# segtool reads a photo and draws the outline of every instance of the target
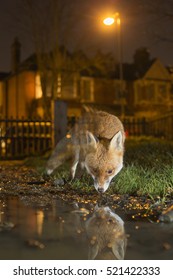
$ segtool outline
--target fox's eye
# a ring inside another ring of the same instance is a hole
[[[113,170],[109,169],[111,170],[107,170],[108,175],[109,174],[112,174]]]

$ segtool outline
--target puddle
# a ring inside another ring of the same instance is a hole
[[[145,222],[141,221],[137,222],[128,219],[123,211],[114,212],[108,207],[93,208],[90,204],[86,208],[76,205],[68,204],[61,200],[56,199],[52,200],[51,206],[44,208],[28,205],[24,199],[23,201],[16,197],[8,197],[0,202],[0,259],[65,259],[63,260],[87,259],[173,259],[173,224],[162,224]]]
[[[1,228],[0,237],[0,259],[86,259],[87,251],[84,239],[74,234],[75,228],[73,227],[74,223],[74,219],[70,218],[72,209],[74,208],[65,206],[62,201],[53,201],[51,207],[43,210],[36,207],[31,207],[26,205],[16,197],[10,197],[5,200],[0,202],[0,222],[2,226],[5,224],[4,228]],[[14,225],[12,229],[5,227],[9,223]],[[44,246],[37,246],[37,241]]]

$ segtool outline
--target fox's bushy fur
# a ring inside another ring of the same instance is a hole
[[[73,179],[75,176],[77,165],[80,164],[82,168],[85,168],[87,172],[91,175],[94,181],[94,185],[97,191],[102,192],[106,191],[113,177],[120,171],[123,166],[124,142],[125,139],[123,126],[120,120],[115,116],[102,111],[92,111],[84,114],[78,121],[68,134],[57,145],[47,164],[47,173],[50,174],[59,166],[64,162],[71,157],[72,158],[71,173]]]

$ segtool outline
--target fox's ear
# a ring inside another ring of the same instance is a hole
[[[117,243],[117,239],[116,241],[113,245],[112,247],[112,251],[115,256],[118,260],[120,260],[124,259],[125,252],[126,246],[126,241],[124,240],[118,240],[118,241]]]
[[[123,148],[123,141],[124,143],[123,138],[123,136],[121,131],[117,132],[119,133],[116,133],[110,142],[110,149],[117,149],[122,150]]]
[[[93,244],[95,245],[89,246],[88,259],[90,260],[94,260],[98,254],[99,248],[98,244]]]
[[[91,145],[92,147],[96,148],[97,144],[97,140],[93,134],[91,132],[87,131],[86,135],[87,139],[87,144]]]

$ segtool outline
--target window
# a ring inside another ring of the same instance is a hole
[[[75,74],[73,73],[66,72],[61,75],[61,94],[63,98],[72,99],[70,98],[75,98],[77,95],[77,78]]]
[[[42,92],[41,83],[40,76],[38,73],[35,78],[35,98],[38,99],[42,97]]]
[[[81,93],[82,101],[87,102],[93,102],[94,100],[93,91],[94,93],[94,82],[92,78],[83,77],[81,81]]]
[[[152,83],[148,83],[143,84],[137,84],[136,90],[137,88],[136,95],[136,103],[153,102],[155,101],[155,85]]]
[[[43,97],[42,87],[41,86],[41,79],[39,74],[36,74],[35,81],[35,98],[38,99]],[[51,97],[52,95],[52,81],[51,74],[48,72],[45,78],[46,94],[47,97]]]
[[[52,85],[53,81],[52,76],[50,72],[47,72],[46,79],[46,95],[47,97],[51,97],[52,95],[52,90],[53,92],[52,88]]]
[[[57,97],[61,97],[61,92],[62,88],[61,81],[61,74],[58,74],[57,83]]]
[[[0,81],[0,114],[2,114],[3,110],[3,104],[4,106],[3,101],[4,87],[3,82],[2,81],[1,83]]]
[[[166,84],[160,84],[158,87],[157,101],[160,103],[162,103],[167,97],[167,89]]]
[[[56,96],[53,97],[60,97],[69,99],[73,98],[77,96],[77,78],[74,73],[65,73],[57,74],[57,80],[54,82],[51,72],[47,72],[47,73],[45,77],[46,97],[52,97],[53,93],[56,92]],[[40,76],[38,73],[35,78],[35,93],[36,99],[42,98],[43,94],[42,93],[41,81]],[[52,87],[54,86],[55,88]]]
[[[145,91],[145,99],[149,101],[149,102],[153,102],[155,99],[155,91],[154,84],[148,84],[147,86],[146,84]]]

